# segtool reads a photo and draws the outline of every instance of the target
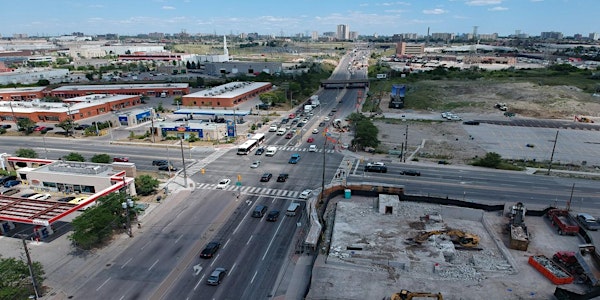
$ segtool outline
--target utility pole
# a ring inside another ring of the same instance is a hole
[[[550,161],[548,167],[547,175],[550,175],[552,165],[553,161],[553,157],[555,152],[556,145],[559,132],[558,130],[557,130],[555,138],[551,155]]]
[[[34,275],[34,272],[32,263],[28,248],[26,244],[25,236],[26,237],[28,236],[24,234],[20,234],[25,252],[27,261],[28,267],[30,274],[35,295],[35,296],[34,300],[39,298],[39,294],[37,285],[37,281]]]
[[[13,119],[18,130],[20,129],[19,126],[19,124],[17,118],[13,109],[12,102],[13,101],[9,101],[9,104],[11,111]]]
[[[408,148],[407,144],[409,143],[407,143],[408,137],[408,123],[406,126],[405,137],[405,141],[404,145],[405,149],[403,151],[403,162],[406,162],[406,156],[405,152],[406,152]]]
[[[326,161],[326,157],[325,152],[326,154],[326,147],[327,137],[325,133],[324,132],[325,137],[323,147],[323,155],[322,174],[322,178],[321,191],[320,196],[319,203],[323,203],[324,190],[325,182],[325,173]]]
[[[183,146],[183,137],[180,142],[181,149],[181,153],[183,166],[184,180],[184,184],[187,189],[188,182],[187,184],[187,181],[186,167],[185,160]]]

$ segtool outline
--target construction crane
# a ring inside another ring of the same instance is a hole
[[[416,298],[435,298],[439,300],[443,300],[443,297],[441,293],[437,293],[415,292],[411,292],[407,290],[403,289],[399,293],[395,293],[391,296],[390,300],[410,300]]]
[[[469,233],[454,229],[449,229],[447,230],[440,230],[428,231],[420,234],[415,237],[407,240],[420,244],[426,241],[430,237],[434,235],[445,235],[449,236],[453,243],[457,244],[465,248],[477,248],[479,244],[480,239],[477,235]]]

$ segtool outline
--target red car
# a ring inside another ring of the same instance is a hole
[[[35,131],[42,131],[47,128],[46,127],[46,126],[37,126],[32,130]]]
[[[293,136],[294,135],[293,132],[288,132],[286,136],[284,137],[287,139],[291,139]]]
[[[114,157],[113,160],[113,162],[129,162],[129,161],[128,157]]]
[[[309,143],[313,143],[314,142],[314,138],[310,137],[311,138],[308,138],[307,142]]]
[[[290,113],[288,117],[290,118],[288,119],[293,119],[297,116],[293,113],[292,113],[291,114]]]

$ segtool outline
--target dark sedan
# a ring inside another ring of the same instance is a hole
[[[217,251],[220,247],[222,245],[218,242],[215,241],[208,243],[202,251],[201,250],[200,257],[203,258],[211,258],[215,255]]]

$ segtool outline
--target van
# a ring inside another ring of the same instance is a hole
[[[267,156],[274,156],[277,151],[277,147],[273,146],[269,146],[271,147],[267,147],[265,154]]]
[[[288,207],[286,213],[287,216],[295,216],[300,206],[300,203],[298,203],[292,202]]]
[[[277,135],[281,135],[280,136],[285,134],[286,133],[286,129],[283,127],[279,128],[277,131]]]
[[[268,207],[264,205],[256,205],[254,210],[252,214],[252,217],[257,218],[262,218],[267,211],[268,209]]]
[[[277,125],[273,124],[274,125],[270,125],[269,130],[269,132],[274,132],[278,131],[278,129]]]

